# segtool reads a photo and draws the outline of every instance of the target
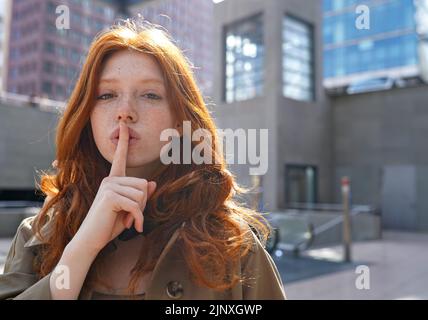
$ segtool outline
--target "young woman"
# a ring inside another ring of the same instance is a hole
[[[242,191],[227,168],[220,149],[215,126],[194,79],[189,63],[170,37],[162,30],[143,22],[129,20],[124,24],[117,24],[96,37],[90,48],[79,78],[57,127],[55,171],[41,177],[41,189],[47,196],[43,207],[37,216],[26,219],[20,225],[11,247],[0,282],[0,298],[19,299],[285,299],[283,285],[275,264],[263,246],[271,228],[262,215],[238,204],[234,197]],[[187,138],[193,151],[202,141],[191,141],[183,128],[184,121],[190,121],[192,132],[202,128],[211,134],[210,153],[213,161],[164,164],[160,157],[168,141],[159,138],[164,130],[177,129],[180,146]]]

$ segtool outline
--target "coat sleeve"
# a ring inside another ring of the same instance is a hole
[[[30,222],[34,217],[30,217],[23,220],[18,228],[17,232],[13,240],[7,256],[4,269],[4,273],[0,275],[0,299],[33,300],[51,300],[50,283],[50,274],[40,279],[34,271],[33,266],[35,255],[34,247],[24,247],[25,244],[33,234]]]
[[[253,248],[247,256],[243,265],[243,274],[246,279],[243,285],[243,300],[285,300],[286,296],[284,291],[284,287],[278,270],[273,260],[269,254],[265,249],[256,235],[251,231],[254,241]]]

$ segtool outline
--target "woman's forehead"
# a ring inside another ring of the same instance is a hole
[[[149,81],[154,83],[163,84],[164,82],[161,70],[155,58],[147,54],[135,51],[136,50],[121,50],[111,55],[105,63],[101,73],[100,82],[117,82],[124,78],[131,78],[138,79],[138,81],[147,82]]]

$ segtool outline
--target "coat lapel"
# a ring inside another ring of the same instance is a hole
[[[25,248],[41,245],[45,243],[45,242],[40,239],[39,238],[35,233],[33,228],[34,218],[31,223],[31,227],[33,234],[30,238],[24,245]],[[53,225],[53,220],[51,214],[53,211],[51,208],[51,212],[48,213],[49,219],[47,223],[42,227],[40,231],[41,235],[45,238],[53,231],[54,223]]]

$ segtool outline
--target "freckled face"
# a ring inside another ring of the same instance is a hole
[[[123,50],[115,53],[107,60],[101,73],[96,95],[97,99],[90,116],[91,125],[96,146],[104,158],[111,163],[113,158],[116,147],[115,142],[111,140],[111,133],[118,128],[120,121],[125,121],[130,128],[140,139],[131,139],[128,148],[127,168],[135,168],[148,165],[160,157],[160,150],[167,142],[160,140],[161,131],[168,128],[174,128],[175,120],[166,97],[166,90],[161,70],[155,59],[151,55],[129,50]]]

